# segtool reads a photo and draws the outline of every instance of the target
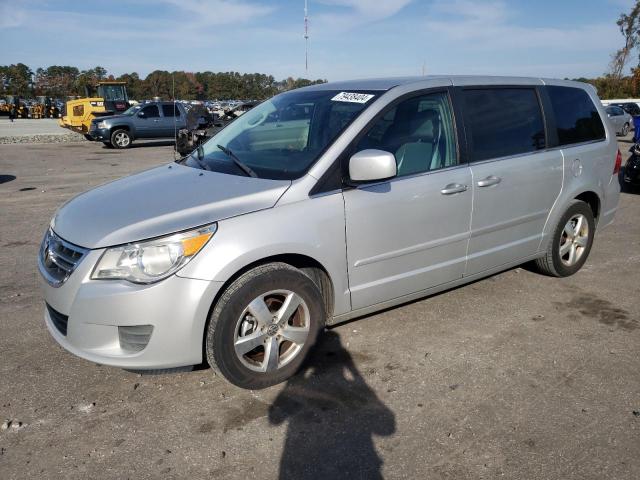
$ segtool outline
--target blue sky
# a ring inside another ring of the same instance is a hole
[[[271,73],[278,79],[288,76],[336,80],[376,76],[420,75],[424,66],[427,74],[486,74],[558,77],[598,76],[606,72],[611,54],[622,45],[622,39],[615,22],[620,13],[630,11],[632,0],[309,0],[309,72],[304,69],[303,0],[104,0],[98,1],[0,0],[0,64],[24,62],[33,68],[55,64],[89,68],[99,64],[114,74],[136,71],[143,76],[156,69],[195,71],[230,71]]]

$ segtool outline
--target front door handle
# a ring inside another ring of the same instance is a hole
[[[446,185],[441,191],[441,194],[446,195],[450,195],[458,193],[461,193],[467,190],[467,185],[458,184],[456,183]]]
[[[491,175],[484,179],[477,182],[478,187],[486,187],[499,184],[501,182],[501,178]]]

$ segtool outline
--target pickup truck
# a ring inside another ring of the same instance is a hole
[[[174,138],[177,131],[186,127],[186,112],[184,106],[177,102],[150,102],[133,106],[121,114],[96,118],[91,123],[89,135],[93,141],[101,141],[108,147],[121,149],[130,147],[133,141],[137,139],[151,139]]]

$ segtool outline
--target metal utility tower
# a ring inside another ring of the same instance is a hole
[[[309,39],[308,30],[308,9],[307,0],[305,0],[304,13],[304,27],[305,49],[305,72],[308,72],[308,37]]]

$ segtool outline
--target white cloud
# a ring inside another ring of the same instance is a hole
[[[25,10],[15,2],[10,3],[8,0],[0,0],[0,29],[20,27],[25,23],[27,16]]]
[[[165,3],[171,5],[178,9],[184,15],[185,20],[193,22],[193,24],[201,26],[228,25],[226,24],[246,23],[272,13],[275,9],[275,7],[254,3],[240,1],[220,0],[160,0]],[[153,1],[149,3],[157,3]]]
[[[382,20],[393,16],[414,0],[320,0],[320,3],[328,7],[335,7],[334,11],[320,14],[315,17],[316,23],[324,28],[330,28],[345,29],[354,27],[360,25]]]
[[[617,26],[613,23],[591,24],[562,27],[533,27],[518,25],[514,15],[505,2],[499,1],[481,4],[467,0],[437,1],[433,6],[432,15],[425,24],[430,34],[437,35],[439,41],[449,41],[464,45],[469,50],[493,50],[497,52],[506,52],[520,49],[525,56],[527,51],[550,48],[555,50],[604,51],[612,51],[617,47],[616,38]]]

